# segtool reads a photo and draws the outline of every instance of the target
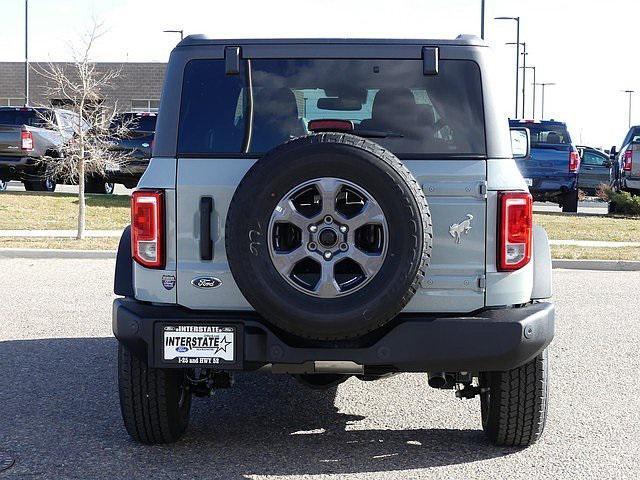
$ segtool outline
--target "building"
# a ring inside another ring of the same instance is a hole
[[[110,106],[116,105],[119,111],[157,111],[166,67],[166,63],[112,63],[100,62],[96,64],[96,69],[114,69],[119,71],[119,76],[112,82],[112,86],[104,91],[104,104]],[[0,62],[0,106],[24,106],[24,62]],[[29,78],[30,82],[29,95],[29,104],[34,105],[59,105],[64,103],[61,99],[49,98],[47,92],[47,80],[39,73],[48,65],[35,62],[31,64]],[[71,63],[55,63],[65,68],[73,68]]]

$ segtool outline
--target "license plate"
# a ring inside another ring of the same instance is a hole
[[[530,178],[526,178],[524,179],[527,186],[532,186],[533,184],[533,180]]]
[[[163,358],[165,362],[181,364],[190,364],[207,365],[233,363],[235,358],[236,336],[235,327],[228,326],[182,325],[163,326]]]

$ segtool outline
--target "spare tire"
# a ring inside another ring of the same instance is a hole
[[[432,228],[429,208],[419,183],[397,157],[374,142],[348,134],[322,133],[296,138],[274,149],[256,162],[241,181],[230,204],[225,228],[227,257],[233,277],[244,296],[256,311],[277,327],[297,336],[314,339],[333,340],[359,337],[382,326],[397,315],[414,295],[424,276],[431,252]]]

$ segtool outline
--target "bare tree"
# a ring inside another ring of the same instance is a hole
[[[73,135],[63,143],[54,156],[43,156],[47,175],[54,178],[78,184],[79,188],[78,198],[77,239],[83,239],[85,230],[85,185],[87,178],[104,178],[107,170],[119,168],[128,162],[127,155],[113,148],[117,139],[126,137],[130,133],[129,124],[125,121],[110,125],[110,120],[118,108],[115,102],[108,107],[105,101],[114,81],[120,76],[120,69],[100,68],[90,59],[95,42],[103,35],[102,25],[94,21],[91,29],[79,41],[79,48],[72,47],[73,62],[69,63],[47,63],[33,68],[46,80],[45,93],[48,98],[54,99],[73,113],[69,119]],[[53,121],[52,128],[56,129],[61,128]],[[53,120],[45,118],[50,124]]]

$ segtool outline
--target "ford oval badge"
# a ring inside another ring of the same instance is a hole
[[[192,279],[191,284],[197,288],[206,289],[212,288],[216,288],[222,285],[222,281],[216,278],[212,277],[199,277]]]

